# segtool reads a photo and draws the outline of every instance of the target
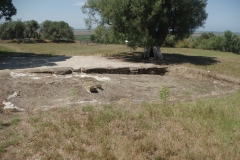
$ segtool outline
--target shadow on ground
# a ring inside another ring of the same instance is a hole
[[[56,64],[56,62],[63,61],[67,60],[68,59],[72,57],[68,56],[59,56],[48,54],[42,54],[26,53],[14,52],[10,52],[0,51],[0,70],[9,69],[19,69],[32,68],[46,66],[55,66]]]
[[[163,53],[164,59],[162,60],[158,59],[154,60],[148,59],[143,59],[142,56],[142,52],[127,53],[125,52],[126,53],[115,54],[108,57],[110,59],[119,59],[127,62],[138,63],[151,63],[157,65],[164,65],[179,64],[188,63],[196,65],[209,65],[220,62],[216,59],[216,57],[195,56],[179,54],[180,53]]]

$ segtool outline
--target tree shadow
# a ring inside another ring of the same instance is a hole
[[[0,51],[0,70],[11,69],[19,69],[32,68],[46,66],[55,66],[56,64],[56,62],[65,61],[70,58],[72,57],[68,56],[60,55],[44,54],[27,53],[13,52]]]
[[[110,59],[119,59],[126,62],[139,63],[146,63],[158,65],[166,65],[177,64],[181,64],[188,63],[196,65],[211,65],[219,62],[216,57],[197,56],[188,55],[184,55],[179,53],[163,53],[164,59],[143,59],[142,56],[142,52],[136,52],[132,53],[122,52],[124,53],[115,54],[107,57]]]

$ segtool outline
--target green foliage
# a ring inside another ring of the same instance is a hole
[[[236,53],[239,53],[240,51],[240,39],[236,34],[235,36],[232,32],[228,30],[229,31],[225,31],[224,34],[224,51]]]
[[[230,30],[224,32],[224,35],[220,36],[213,35],[215,34],[211,32],[209,33],[204,33],[199,37],[197,39],[193,39],[190,37],[177,42],[175,45],[176,47],[183,48],[195,48],[209,50],[215,50],[227,52],[231,52],[235,53],[240,54],[240,38],[236,35],[231,32]]]
[[[12,0],[1,0],[0,3],[0,18],[1,20],[4,16],[5,18],[5,20],[11,20],[11,17],[14,15],[16,15],[17,11],[15,7],[12,3]]]
[[[213,50],[217,50],[227,52],[240,53],[240,38],[236,35],[232,33],[232,32],[228,30],[229,31],[225,31],[223,36],[208,36],[209,34],[204,33],[202,37],[201,35],[197,40],[195,44],[196,46],[196,48],[202,49]],[[211,32],[210,34],[211,35]]]
[[[168,35],[165,40],[163,44],[163,47],[175,47],[176,39],[175,41],[175,36],[173,35]]]
[[[16,125],[22,120],[18,117],[14,117],[11,121],[12,126],[13,125]]]
[[[113,33],[113,30],[111,29],[112,28],[104,25],[101,25],[97,27],[94,31],[95,41],[98,43],[105,43],[103,44],[113,43],[117,44],[119,43],[116,39],[116,38]]]
[[[177,42],[175,46],[181,48],[195,48],[194,40],[190,37],[191,38],[187,38]]]
[[[33,20],[29,20],[31,21],[26,21],[25,23],[26,27],[25,30],[25,34],[27,38],[36,38],[38,37],[38,33],[37,32],[40,27],[40,26],[37,21]]]
[[[74,37],[73,30],[69,25],[69,24],[63,21],[59,21],[59,22],[47,20],[40,25],[40,32],[42,36],[46,39],[55,40],[61,40],[65,39],[70,40],[74,40]]]
[[[182,1],[176,0],[167,1],[165,0],[153,0],[149,1],[143,0],[126,0],[122,1],[116,0],[87,0],[85,4],[82,8],[83,14],[88,14],[88,18],[85,20],[86,26],[90,29],[95,26],[100,27],[107,27],[112,32],[115,39],[122,40],[127,40],[129,41],[128,45],[133,48],[140,46],[160,46],[164,43],[165,39],[169,34],[174,35],[177,40],[182,39],[188,36],[193,33],[195,29],[203,26],[206,19],[207,15],[205,8],[207,4],[207,0],[193,0],[195,1],[183,0]],[[104,41],[108,41],[107,37],[103,37]]]
[[[88,106],[84,106],[82,109],[83,112],[90,112],[94,110],[94,106],[90,105],[86,105]]]
[[[161,90],[159,92],[159,98],[163,100],[164,102],[165,107],[166,105],[166,103],[170,96],[170,92],[168,87],[167,86],[163,86]]]
[[[24,38],[25,24],[20,20],[16,21],[12,21],[6,22],[0,25],[0,38],[3,39],[13,39],[17,38],[19,38],[17,39]]]
[[[90,36],[90,40],[93,42],[95,42],[96,38],[94,34]]]

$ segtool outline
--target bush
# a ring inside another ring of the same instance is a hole
[[[239,54],[240,52],[240,38],[236,35],[235,35],[230,31],[225,31],[223,36],[216,36],[211,33],[208,34],[204,33],[198,38],[194,45],[195,45],[196,48],[208,50],[217,50],[227,52],[231,52]],[[186,45],[184,46],[184,45],[182,46],[187,47]]]
[[[176,37],[172,35],[168,35],[165,40],[163,46],[164,47],[175,47],[175,42],[176,44],[175,38]]]

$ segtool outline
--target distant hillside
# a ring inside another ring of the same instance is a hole
[[[74,35],[89,35],[93,34],[93,31],[90,31],[86,29],[74,29]]]
[[[195,31],[193,35],[194,37],[198,37],[203,33],[207,33],[212,32],[216,35],[223,35],[224,33],[224,32],[210,31]],[[238,35],[240,38],[240,32],[231,32],[234,34]]]
[[[74,33],[76,41],[77,40],[88,40],[90,39],[90,35],[94,34],[94,31],[92,30],[90,31],[86,29],[74,29]],[[196,37],[202,36],[200,35],[203,33],[208,33],[212,31],[197,31],[191,36]],[[214,31],[212,32],[216,35],[223,35],[224,33],[225,32],[220,32]],[[239,36],[240,38],[240,32],[232,32],[235,34]]]

